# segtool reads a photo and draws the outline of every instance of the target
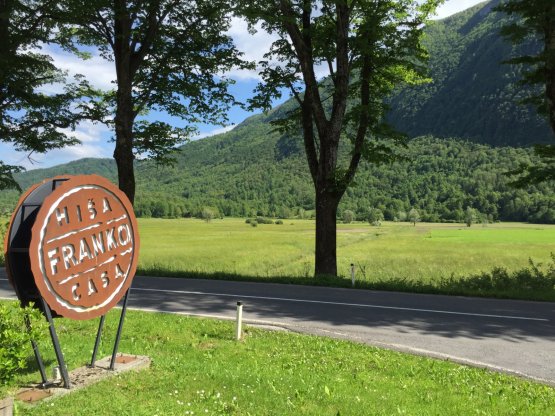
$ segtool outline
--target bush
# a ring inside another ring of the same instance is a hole
[[[9,226],[9,221],[3,221],[0,217],[0,243],[3,243],[5,235]],[[3,250],[0,250],[0,266],[4,266],[5,263],[4,252]]]
[[[380,226],[382,221],[385,219],[381,210],[377,208],[371,208],[368,213],[367,219],[369,223],[373,226]]]
[[[274,221],[270,219],[259,216],[256,218],[256,222],[260,224],[274,224]]]
[[[256,220],[251,220],[250,223],[252,227],[257,227],[258,223]]]
[[[282,225],[283,223],[284,222],[280,219],[279,219],[275,221],[275,224]]]
[[[248,217],[245,221],[246,224],[250,224],[252,220],[249,218]]]
[[[17,371],[26,368],[29,356],[32,354],[31,339],[38,341],[42,338],[46,331],[47,326],[46,322],[39,311],[31,307],[21,308],[17,302],[8,302],[0,304],[0,383],[4,384],[13,379]],[[27,331],[25,322],[26,316],[31,322],[31,332]]]
[[[204,207],[201,212],[200,215],[201,218],[208,223],[217,216],[215,210],[212,209],[208,207]]]
[[[465,290],[472,293],[499,294],[506,292],[523,294],[528,293],[552,293],[555,289],[555,257],[552,253],[551,258],[551,262],[545,265],[535,263],[529,258],[529,267],[511,272],[502,267],[493,268],[491,272],[485,272],[465,277],[456,278],[452,276],[441,280],[440,287],[450,292]]]
[[[355,220],[355,214],[353,211],[349,210],[345,210],[343,213],[342,218],[343,216],[343,222],[346,224],[348,224]]]

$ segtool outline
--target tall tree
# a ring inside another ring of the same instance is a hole
[[[392,152],[385,139],[392,138],[400,141],[400,136],[383,122],[387,107],[383,100],[401,82],[415,82],[422,79],[425,69],[426,53],[421,43],[424,24],[441,0],[323,0],[251,0],[240,3],[238,9],[252,24],[261,23],[263,28],[277,37],[266,57],[267,61],[261,62],[263,83],[259,84],[253,104],[269,108],[271,99],[281,95],[282,89],[289,89],[298,102],[298,110],[289,116],[287,127],[301,127],[308,164],[316,193],[315,275],[337,275],[336,242],[336,225],[337,207],[348,186],[352,183],[362,157],[371,161],[382,161],[391,158]],[[346,166],[341,166],[338,159],[340,147],[350,149],[350,160]],[[328,76],[323,82],[318,75],[326,70]]]
[[[555,135],[555,2],[551,0],[506,0],[496,7],[496,10],[507,13],[512,19],[502,28],[502,34],[517,45],[532,39],[537,40],[542,46],[538,53],[525,55],[511,59],[506,63],[523,65],[527,68],[521,81],[525,85],[539,86],[538,94],[527,98],[523,103],[536,105],[539,113],[546,116]],[[520,174],[525,173],[514,183],[521,185],[541,182],[547,180],[555,180],[555,145],[539,145],[534,149],[541,160],[540,164],[532,166],[524,165],[513,173]]]
[[[56,94],[47,94],[42,91],[48,84],[65,83],[64,74],[57,69],[48,55],[40,53],[40,46],[51,41],[54,24],[51,13],[57,2],[51,1],[17,0],[0,0],[0,141],[12,143],[18,151],[44,153],[48,150],[78,143],[75,138],[67,136],[61,129],[74,129],[77,123],[84,115],[78,108],[85,109],[75,101],[86,89],[86,83],[82,79],[80,84],[67,87],[63,92]],[[20,188],[13,178],[13,173],[20,171],[21,167],[7,165],[0,161],[0,188]]]
[[[167,161],[176,144],[183,142],[196,130],[192,127],[176,128],[163,121],[148,122],[144,117],[151,110],[165,111],[171,116],[179,117],[189,123],[206,122],[215,124],[227,121],[226,110],[235,99],[226,91],[230,81],[220,74],[235,66],[243,65],[238,52],[225,32],[230,25],[229,8],[225,0],[199,0],[188,2],[176,0],[70,0],[60,3],[60,19],[67,24],[60,35],[66,45],[75,50],[81,45],[97,47],[103,57],[114,62],[117,89],[107,94],[99,106],[116,116],[105,120],[115,129],[115,145],[114,156],[118,170],[119,186],[133,202],[135,190],[134,160],[136,155],[149,156],[159,161]]]

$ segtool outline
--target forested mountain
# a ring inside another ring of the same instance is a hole
[[[428,41],[431,53],[431,72],[435,79],[432,84],[400,90],[392,100],[391,122],[411,136],[423,135],[410,141],[407,148],[398,150],[405,159],[392,164],[378,166],[364,162],[355,178],[356,184],[348,190],[340,206],[340,214],[347,209],[354,211],[359,219],[364,219],[372,208],[380,208],[387,219],[400,218],[412,208],[417,208],[424,221],[463,221],[467,207],[474,208],[490,220],[512,220],[555,223],[555,190],[549,183],[519,191],[510,187],[505,173],[534,157],[531,149],[512,147],[552,139],[546,123],[531,111],[514,102],[525,93],[515,84],[518,74],[509,67],[498,64],[511,54],[512,48],[497,35],[501,17],[490,10],[495,1],[479,5],[430,26]],[[161,217],[196,216],[207,206],[224,216],[307,216],[314,207],[314,193],[300,136],[278,134],[269,123],[295,104],[288,102],[267,114],[250,117],[230,132],[186,144],[178,152],[176,165],[160,167],[150,162],[138,161],[136,210],[139,215]],[[86,159],[52,168],[34,170],[16,176],[23,188],[44,178],[59,174],[98,173],[115,181],[115,164],[110,159]],[[0,212],[11,211],[17,199],[16,191],[3,191],[0,195]]]
[[[137,162],[138,189],[135,207],[138,215],[160,217],[198,216],[204,208],[209,207],[219,215],[232,216],[274,216],[278,217],[309,216],[314,207],[314,194],[300,138],[280,135],[268,124],[271,115],[251,117],[231,132],[186,144],[177,155],[177,163],[172,167],[161,167],[149,162]],[[423,221],[464,221],[466,207],[474,208],[490,220],[511,220],[555,223],[555,190],[547,184],[518,191],[508,186],[509,180],[505,172],[534,157],[531,150],[511,147],[494,147],[456,140],[422,137],[410,141],[408,147],[399,151],[404,159],[396,163],[378,166],[367,163],[363,164],[356,177],[356,184],[348,190],[340,206],[340,214],[347,209],[354,211],[358,219],[365,219],[371,208],[380,208],[387,219],[399,218],[412,208],[418,208]],[[30,171],[17,177],[24,188],[43,178],[63,173],[99,173],[115,180],[115,165],[111,159],[87,159],[48,169]],[[0,209],[10,210],[17,197],[17,192],[1,192]]]
[[[527,54],[540,48],[540,44],[532,41],[520,47],[515,47],[500,36],[499,31],[504,21],[504,16],[492,10],[499,0],[479,4],[467,10],[431,24],[428,30],[426,42],[430,55],[430,75],[433,81],[425,85],[401,89],[391,100],[392,110],[388,118],[397,128],[413,137],[424,135],[432,135],[436,137],[455,137],[496,146],[523,146],[535,143],[547,143],[554,139],[546,121],[537,115],[535,109],[519,105],[518,101],[526,96],[529,89],[517,84],[520,77],[520,68],[500,63],[516,55]]]

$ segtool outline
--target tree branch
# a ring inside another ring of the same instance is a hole
[[[331,127],[332,131],[331,136],[336,137],[338,141],[339,139],[347,105],[349,78],[350,73],[348,36],[349,34],[349,20],[350,12],[347,4],[347,0],[337,1],[336,8],[337,17],[336,32],[337,41],[336,48],[336,68],[335,91],[333,99],[331,119]]]
[[[104,31],[103,36],[112,49],[114,49],[114,34],[110,27],[109,26],[107,21],[102,15],[98,9],[96,11],[95,9],[96,15],[101,26]]]
[[[359,116],[359,121],[350,163],[344,178],[345,189],[353,180],[361,159],[365,137],[368,131],[369,123],[368,109],[370,102],[370,89],[371,65],[369,55],[364,55],[360,77],[360,104],[361,112]]]

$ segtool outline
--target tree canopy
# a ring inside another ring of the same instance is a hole
[[[12,143],[16,150],[30,154],[34,152],[43,153],[49,150],[79,143],[76,139],[67,135],[67,129],[74,129],[79,119],[92,116],[86,104],[77,100],[92,92],[83,79],[77,79],[73,85],[61,87],[66,81],[63,72],[56,68],[49,56],[40,51],[41,46],[52,41],[53,30],[56,23],[51,14],[57,3],[53,1],[13,0],[0,0],[0,141]],[[0,161],[0,189],[8,187],[19,188],[12,175],[16,172],[21,171],[21,167],[7,165]],[[50,94],[44,92],[45,87],[56,83],[62,92]]]
[[[507,61],[507,63],[524,65],[528,68],[521,80],[521,84],[538,85],[542,87],[539,92],[526,98],[523,102],[535,104],[539,113],[546,116],[555,135],[555,3],[551,0],[507,0],[496,7],[498,11],[502,11],[513,17],[510,23],[503,27],[502,34],[515,43],[521,43],[530,38],[536,38],[543,47],[538,53],[519,56]],[[525,175],[517,179],[515,183],[520,186],[530,183],[536,183],[547,180],[555,180],[555,145],[537,145],[536,152],[542,161],[537,165],[524,165],[512,173]]]
[[[160,162],[167,162],[176,145],[188,139],[196,129],[191,125],[198,122],[223,123],[227,122],[227,108],[236,101],[227,91],[230,80],[221,75],[233,67],[243,65],[238,52],[225,32],[230,23],[229,7],[225,0],[198,0],[194,2],[184,2],[176,0],[128,1],[86,0],[70,0],[60,4],[59,19],[65,23],[60,33],[60,41],[70,50],[78,51],[81,46],[95,46],[104,58],[114,62],[116,75],[116,89],[105,94],[104,99],[96,103],[106,114],[105,122],[115,129],[115,148],[114,155],[118,168],[119,186],[133,202],[135,193],[134,156],[151,157]],[[154,110],[183,119],[187,126],[178,128],[162,121],[148,121],[144,116]]]

